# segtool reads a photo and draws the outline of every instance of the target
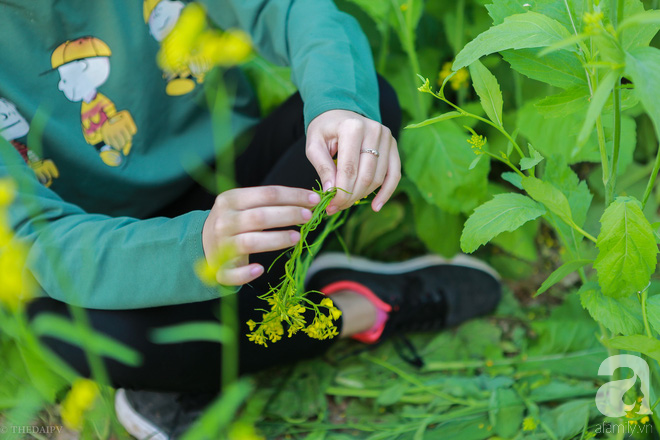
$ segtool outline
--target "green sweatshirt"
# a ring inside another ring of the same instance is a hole
[[[174,218],[144,218],[182,194],[193,184],[183,164],[195,158],[210,162],[214,156],[212,129],[202,84],[206,74],[196,65],[165,77],[154,61],[160,44],[178,18],[184,3],[170,0],[106,0],[2,0],[0,10],[0,178],[9,175],[19,183],[18,196],[9,209],[10,224],[19,237],[31,243],[26,270],[34,276],[45,295],[80,306],[103,309],[129,309],[201,301],[218,297],[215,289],[204,286],[194,274],[193,264],[204,256],[200,232],[209,211],[196,211]],[[321,113],[333,109],[347,109],[379,121],[378,88],[368,43],[354,19],[338,11],[330,0],[204,0],[210,18],[221,28],[239,27],[249,33],[258,52],[270,61],[292,67],[292,78],[305,101],[304,115],[306,124]],[[231,123],[234,135],[244,131],[258,120],[253,94],[246,82],[240,80]]]

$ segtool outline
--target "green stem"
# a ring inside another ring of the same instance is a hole
[[[643,210],[653,189],[658,173],[660,170],[660,144],[657,150],[656,157],[654,167],[646,187],[642,202],[642,208]]]
[[[238,333],[239,329],[238,316],[238,294],[231,294],[224,296],[224,289],[221,285],[219,288],[222,299],[220,303],[220,316],[222,325],[230,332],[231,337],[222,344],[221,384],[222,390],[226,390],[235,383],[238,378],[238,360],[239,356],[238,349]]]
[[[599,116],[596,121],[597,135],[602,167],[602,179],[604,188],[607,188],[610,174],[609,171],[609,160],[607,156],[605,137],[601,116]],[[606,206],[610,206],[611,201],[608,197],[609,195],[606,191]]]
[[[588,239],[594,243],[596,243],[597,239],[587,232],[580,227],[572,221],[568,224],[572,227],[577,231],[579,232]]]
[[[396,15],[401,34],[404,37],[402,43],[403,48],[408,58],[413,75],[421,74],[421,70],[419,60],[414,46],[414,35],[415,29],[413,29],[410,20],[411,16],[410,12],[406,12],[406,17],[404,17],[403,12],[398,4],[393,0],[390,1],[391,5]],[[426,119],[428,116],[423,104],[421,94],[415,94],[417,107],[417,117],[421,119]],[[406,4],[408,7],[407,11],[412,10],[412,1],[408,0]]]
[[[614,119],[613,142],[612,166],[610,170],[609,177],[606,188],[606,202],[609,204],[613,200],[615,195],[619,156],[621,136],[621,91],[618,86],[620,82],[620,76],[616,81],[613,93]]]
[[[648,290],[651,283],[642,291],[641,296],[641,301],[643,319],[646,335],[650,338],[654,338],[650,328],[647,316],[646,309],[646,304],[648,296]]]

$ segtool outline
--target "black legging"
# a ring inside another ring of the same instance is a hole
[[[219,388],[219,374],[221,362],[221,348],[219,344],[207,342],[190,342],[175,344],[155,344],[149,339],[153,329],[194,321],[218,321],[219,299],[204,302],[131,310],[86,310],[92,328],[140,352],[143,362],[137,367],[130,367],[110,359],[105,359],[106,368],[112,384],[117,387],[150,390],[187,392],[207,391]],[[236,161],[236,179],[239,186],[280,185],[310,189],[316,187],[317,173],[306,157],[302,101],[300,95],[296,93],[254,128],[249,145]],[[250,373],[275,365],[315,356],[325,352],[337,338],[321,341],[310,338],[302,332],[264,347],[248,341],[244,335],[249,332],[245,321],[252,319],[259,322],[261,314],[255,308],[264,308],[264,303],[256,297],[266,292],[268,284],[276,285],[283,272],[284,259],[280,259],[271,270],[239,291],[239,367],[241,373]],[[172,217],[196,209],[210,209],[215,197],[197,187],[154,215]],[[383,122],[397,137],[401,121],[400,110],[396,96],[390,85],[379,76],[380,106]],[[82,375],[89,376],[90,370],[82,349],[48,336],[43,342]],[[31,319],[44,312],[69,316],[66,304],[50,298],[39,298],[30,304],[28,312]],[[249,258],[268,268],[275,257],[279,255],[280,251],[253,255]],[[309,298],[319,303],[322,296],[313,293]],[[307,313],[306,321],[310,323],[314,313]]]

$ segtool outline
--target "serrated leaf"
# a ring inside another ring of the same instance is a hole
[[[534,220],[546,212],[542,206],[525,196],[518,194],[508,193],[510,194],[498,194],[491,200],[478,207],[466,222],[461,237],[461,247],[463,251],[469,253],[474,252],[477,248],[486,243],[504,231],[513,231],[529,221]]]
[[[545,97],[534,104],[539,113],[546,118],[552,118],[565,116],[579,111],[588,105],[590,96],[588,88],[584,86],[576,86],[557,94]]]
[[[647,299],[646,303],[646,307],[647,317],[649,323],[656,332],[660,333],[660,295],[656,295]]]
[[[635,88],[634,89],[644,108],[651,118],[655,126],[656,134],[660,136],[660,99],[657,98],[657,94],[660,89],[660,60],[660,49],[652,47],[639,47],[626,53],[626,61],[625,74],[629,76],[632,80]]]
[[[418,123],[410,124],[404,128],[407,129],[411,129],[418,128],[433,124],[447,120],[456,118],[461,116],[460,112],[455,111],[451,111],[441,115],[430,118]]]
[[[526,192],[535,200],[541,203],[549,210],[558,216],[568,224],[572,223],[572,216],[570,206],[566,197],[562,192],[549,182],[545,182],[532,176],[528,176],[522,179],[522,185]]]
[[[489,14],[492,18],[494,24],[500,24],[508,16],[526,12],[528,10],[540,13],[558,21],[568,29],[573,31],[573,25],[580,29],[584,10],[587,4],[581,0],[568,0],[565,2],[559,2],[551,0],[540,0],[526,4],[517,0],[492,0],[492,3],[485,6]],[[567,15],[566,4],[570,9],[571,16]]]
[[[587,310],[594,320],[601,323],[612,332],[616,334],[631,335],[643,332],[643,322],[641,304],[634,298],[615,298],[604,296],[596,282],[589,282],[581,287],[578,293],[583,307]]]
[[[558,155],[552,155],[547,158],[544,175],[544,180],[552,184],[562,192],[568,200],[574,222],[581,227],[584,223],[593,197],[585,181],[580,181],[578,177],[568,165],[562,156]],[[577,251],[580,243],[583,239],[582,235],[576,231],[570,226],[561,221],[558,217],[550,213],[548,215],[549,219],[554,225],[559,237],[567,248],[573,252]],[[575,255],[575,259],[580,258]]]
[[[570,35],[567,29],[558,22],[544,15],[534,12],[525,12],[527,13],[513,15],[505,18],[503,23],[492,27],[479,35],[464,47],[456,57],[452,70],[458,70],[471,64],[482,56],[510,49],[519,49],[545,47],[569,37]]]
[[[597,119],[600,115],[605,104],[612,91],[615,84],[618,78],[619,72],[617,71],[610,71],[603,79],[594,93],[588,108],[585,120],[578,136],[578,144],[584,144],[587,140],[592,132]]]
[[[528,145],[530,157],[525,157],[520,160],[520,167],[523,171],[531,168],[535,166],[543,160],[544,158],[540,153],[533,148],[531,144]]]
[[[656,266],[656,257],[658,250],[654,237],[652,227],[642,212],[640,203],[632,197],[617,197],[613,203],[608,206],[601,218],[601,231],[597,238],[599,253],[594,264],[603,294],[609,296],[617,298],[628,296],[646,287]]]
[[[610,347],[614,348],[642,353],[660,362],[660,342],[659,340],[642,335],[632,335],[630,336],[619,336],[608,340],[605,344]]]
[[[537,296],[543,293],[551,287],[562,280],[568,275],[573,272],[589,264],[593,263],[593,260],[583,259],[566,262],[550,274],[548,278],[545,280],[537,291],[534,296]]]
[[[403,130],[400,145],[404,170],[409,178],[414,183],[425,200],[452,214],[471,211],[486,197],[487,177],[489,169],[489,160],[481,160],[472,170],[468,169],[475,156],[467,142],[465,132],[450,120],[439,124],[431,125],[412,130]]]
[[[503,99],[499,84],[494,75],[493,75],[478,59],[469,66],[470,75],[472,79],[474,89],[479,97],[483,108],[490,120],[501,127],[502,123]]]
[[[538,56],[540,49],[524,49],[522,50],[509,50],[502,52],[503,58],[510,64],[513,69],[529,78],[549,84],[563,89],[567,89],[575,87],[588,87],[584,69],[579,59],[575,53],[566,51],[560,51],[548,54],[541,57]]]

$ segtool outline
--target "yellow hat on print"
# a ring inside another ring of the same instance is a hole
[[[162,0],[144,0],[143,5],[143,9],[144,19],[145,23],[148,23],[151,14],[155,8]]]
[[[98,38],[87,36],[75,40],[67,41],[56,48],[51,57],[51,63],[53,70],[61,66],[70,62],[87,58],[96,57],[106,57],[111,55],[111,51],[108,45]]]

